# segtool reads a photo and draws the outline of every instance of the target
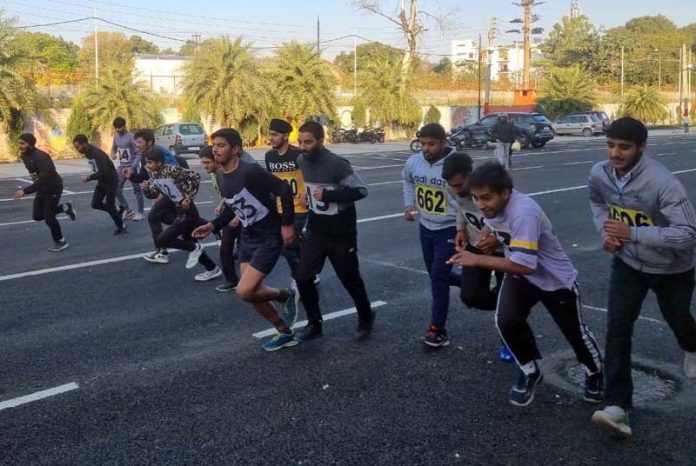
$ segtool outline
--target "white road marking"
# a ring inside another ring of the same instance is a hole
[[[354,307],[349,309],[338,311],[332,313],[326,314],[322,316],[323,321],[330,320],[349,315],[357,313],[357,309]],[[266,330],[258,332],[253,334],[253,337],[259,339],[270,336],[275,335],[277,332],[275,328],[271,328]],[[376,301],[371,303],[372,309],[386,305],[387,303],[383,301]],[[293,329],[304,327],[308,322],[305,320],[294,323]]]
[[[534,169],[543,168],[543,166],[532,166],[532,167],[514,168],[511,170],[516,171],[530,170]]]
[[[14,180],[22,182],[29,184],[33,184],[34,183],[30,180],[29,180],[22,178],[17,178]]]
[[[402,184],[403,182],[402,180],[399,180],[395,181],[389,181],[372,183],[368,183],[367,186],[378,186],[394,184]]]
[[[397,214],[392,214],[374,217],[361,219],[357,220],[357,224],[371,222],[381,220],[393,218],[400,217],[404,215],[403,213],[395,213]]]
[[[667,325],[666,323],[660,320],[647,317],[639,316],[638,319],[662,325]],[[608,313],[608,310],[605,308],[596,307],[594,306],[584,305],[581,307],[605,313]]]
[[[594,161],[582,161],[580,162],[575,162],[565,163],[562,165],[568,166],[586,164],[591,164],[596,162]]]
[[[3,223],[0,223],[0,227],[5,226],[18,225],[23,224],[38,223],[40,223],[33,220],[28,220],[24,221],[19,221]],[[60,220],[64,219],[68,219],[68,217],[66,216],[57,216],[56,218]],[[43,223],[43,220],[39,222]]]
[[[367,167],[357,166],[353,166],[354,169],[359,170],[367,170],[382,169],[387,168],[402,167],[405,165],[403,164],[390,164],[392,165],[373,166]]]
[[[659,153],[654,155],[658,157],[661,156],[675,155],[678,153],[672,152],[666,152],[664,153]]]
[[[67,384],[66,384],[24,396],[0,402],[0,411],[5,409],[12,408],[35,401],[78,389],[79,387],[77,383],[72,382]]]
[[[78,193],[68,190],[64,189],[62,193],[64,195],[74,195]]]

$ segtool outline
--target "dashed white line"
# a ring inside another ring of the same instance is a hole
[[[371,170],[389,168],[399,167],[403,167],[405,165],[401,164],[390,164],[392,165],[373,166],[367,167],[357,166],[353,166],[354,169],[363,171],[366,170]]]
[[[596,162],[594,161],[582,161],[578,162],[575,162],[565,163],[562,165],[569,166],[585,164],[591,164]]]
[[[666,323],[660,320],[642,316],[639,316],[638,319],[641,320],[650,322],[662,325],[667,325]],[[608,313],[608,310],[605,308],[596,307],[594,306],[584,305],[581,307],[605,313]]]
[[[353,308],[351,308],[323,315],[322,317],[323,321],[330,320],[349,315],[354,314],[358,311],[354,306]],[[258,339],[274,335],[277,333],[276,328],[272,328],[262,331],[253,334],[253,337]],[[387,303],[383,301],[376,301],[371,303],[372,309],[386,305]],[[293,329],[304,327],[308,322],[305,320],[294,323]]]
[[[511,170],[515,171],[519,171],[530,170],[534,169],[543,168],[543,166],[533,166],[531,167],[514,168]]]
[[[79,385],[76,383],[73,382],[66,384],[30,394],[28,395],[0,402],[0,411],[5,409],[12,408],[35,401],[43,399],[64,393],[78,389]]]

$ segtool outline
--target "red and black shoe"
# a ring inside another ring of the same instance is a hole
[[[439,327],[433,324],[429,328],[427,333],[424,339],[424,344],[430,347],[437,348],[448,346],[450,342],[447,337],[447,333],[445,327]]]

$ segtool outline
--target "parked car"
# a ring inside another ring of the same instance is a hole
[[[516,138],[524,149],[531,145],[536,148],[542,147],[556,136],[551,123],[543,114],[537,113],[513,112],[507,112],[508,117],[510,122],[514,123],[516,130]],[[464,127],[470,132],[472,139],[478,139],[483,135],[491,136],[491,131],[501,113],[491,113],[474,124]]]
[[[554,128],[557,134],[581,135],[587,137],[595,135],[600,135],[604,133],[602,121],[593,114],[584,114],[576,115],[570,115],[562,118],[555,123]]]
[[[189,123],[180,122],[160,126],[155,131],[155,137],[156,143],[168,148],[174,155],[178,155],[182,153],[194,153],[198,154],[202,148],[208,144],[208,138],[201,125],[193,123]]]
[[[588,115],[594,116],[601,121],[603,130],[606,132],[611,124],[611,121],[609,117],[606,112],[602,111],[589,111],[585,112],[574,112],[565,116]]]

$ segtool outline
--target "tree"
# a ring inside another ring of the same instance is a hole
[[[582,15],[576,18],[572,18],[568,16],[563,16],[561,22],[555,24],[547,40],[542,47],[544,58],[548,60],[553,67],[561,67],[578,66],[587,71],[593,70],[596,64],[595,60],[600,47],[600,38],[594,27],[586,16]]]
[[[113,119],[117,116],[125,118],[131,128],[138,128],[155,127],[162,124],[161,103],[147,86],[141,81],[135,82],[132,77],[132,65],[127,67],[110,65],[104,68],[97,87],[89,86],[78,97],[78,101],[82,102],[93,127],[103,132],[111,131]]]
[[[201,124],[201,113],[198,107],[189,99],[187,99],[184,105],[184,110],[182,116],[182,120],[185,122],[197,123]]]
[[[270,88],[272,92],[271,98],[276,108],[297,121],[304,121],[312,116],[325,115],[333,115],[335,111],[335,89],[337,84],[336,80],[329,70],[326,63],[320,57],[315,47],[309,44],[303,44],[294,41],[284,44],[277,50],[269,71]]]
[[[443,75],[451,77],[453,73],[453,65],[451,60],[447,57],[443,57],[437,64],[433,66],[432,70],[437,74]]]
[[[33,72],[35,81],[39,84],[54,83],[64,83],[72,81],[72,74],[77,70],[79,46],[70,42],[65,41],[62,37],[53,36],[45,33],[25,32],[20,32],[15,36],[14,41],[18,47],[26,51],[31,60],[26,71]]]
[[[71,108],[71,112],[67,122],[66,133],[67,138],[71,141],[78,134],[82,134],[87,135],[90,140],[93,139],[95,129],[86,110],[84,103],[75,98],[75,100]]]
[[[627,95],[619,110],[619,115],[632,117],[642,121],[647,124],[661,122],[667,115],[667,110],[664,104],[664,100],[656,88],[644,86]]]
[[[591,110],[595,102],[593,94],[593,84],[591,78],[580,67],[576,66],[571,68],[559,69],[554,70],[544,83],[544,97],[538,100],[536,111],[543,113],[553,120],[571,112]]]
[[[363,99],[359,98],[353,101],[352,118],[353,127],[358,128],[367,126],[368,122],[367,117],[367,106]]]
[[[386,61],[395,62],[401,59],[403,55],[403,51],[397,48],[377,42],[370,42],[357,45],[357,70],[361,71],[370,63],[376,61]],[[355,54],[352,50],[351,52],[342,52],[334,58],[334,64],[346,73],[352,75],[354,71],[354,58]]]
[[[159,47],[152,42],[145,39],[138,35],[132,35],[128,40],[129,46],[130,44],[130,49],[133,54],[156,54],[160,53]]]
[[[435,123],[439,124],[440,122],[441,117],[441,113],[435,106],[431,105],[428,109],[424,118],[424,121],[426,124]]]
[[[119,32],[112,32],[100,31],[97,36],[98,38],[99,60],[100,69],[112,65],[124,67],[130,67],[133,60],[133,53],[131,47],[131,43],[126,39],[125,35]],[[83,38],[81,47],[79,53],[79,59],[80,67],[84,72],[93,73],[95,69],[95,54],[94,33]]]
[[[233,40],[228,37],[206,39],[200,45],[200,49],[184,67],[183,91],[203,113],[210,115],[219,126],[239,127],[242,122],[251,117],[255,117],[260,122],[265,123],[268,118],[268,93],[260,76],[260,72],[248,45],[244,45],[240,36]]]

